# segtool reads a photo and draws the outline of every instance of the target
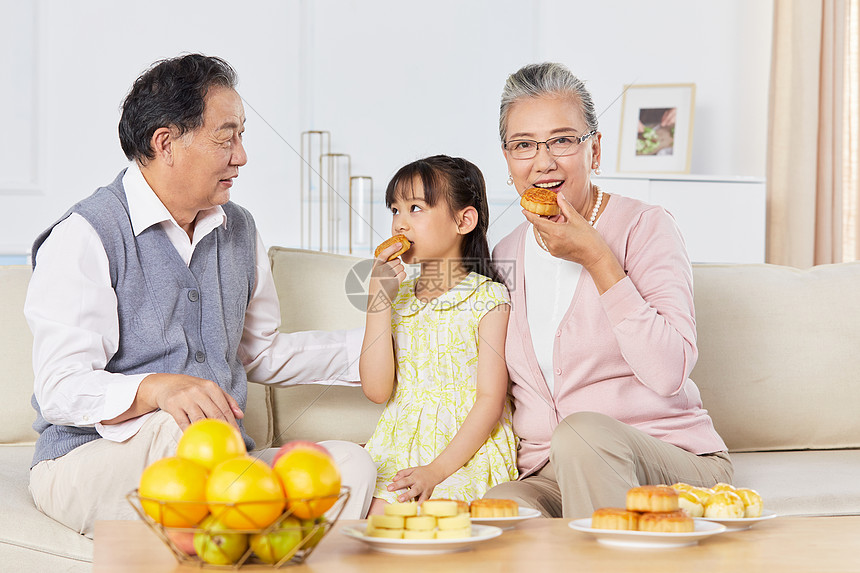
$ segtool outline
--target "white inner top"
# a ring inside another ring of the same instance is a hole
[[[533,226],[529,226],[524,251],[524,277],[540,277],[540,280],[533,280],[525,284],[525,288],[527,316],[531,337],[538,363],[551,393],[554,389],[554,377],[553,352],[556,335],[561,321],[568,309],[582,270],[581,264],[557,258],[542,249],[536,239]]]

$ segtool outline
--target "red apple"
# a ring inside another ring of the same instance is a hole
[[[177,549],[189,556],[197,555],[194,546],[194,532],[190,531],[176,530],[167,529],[166,532],[167,536]]]
[[[194,535],[194,547],[198,556],[206,563],[221,565],[231,565],[238,561],[247,550],[249,545],[248,534],[231,532],[211,514],[200,524],[199,529]]]
[[[293,440],[281,446],[280,448],[272,460],[271,464],[273,468],[279,458],[291,450],[297,448],[307,448],[316,450],[324,453],[330,457],[331,455],[329,451],[323,446],[317,443],[306,440]]]
[[[295,518],[287,517],[280,524],[277,529],[267,534],[258,533],[250,535],[250,546],[259,559],[264,562],[270,564],[278,563],[288,555],[296,551],[303,538],[301,523]]]

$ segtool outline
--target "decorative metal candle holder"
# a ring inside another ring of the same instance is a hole
[[[300,243],[302,248],[322,250],[321,232],[322,232],[321,220],[325,189],[322,185],[320,172],[317,171],[322,155],[331,153],[331,134],[327,131],[315,131],[306,131],[301,134],[300,193]],[[316,244],[314,239],[321,239]]]

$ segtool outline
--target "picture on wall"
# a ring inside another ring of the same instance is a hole
[[[625,85],[622,107],[618,168],[619,172],[677,173],[689,173],[690,168],[695,92],[695,84]]]

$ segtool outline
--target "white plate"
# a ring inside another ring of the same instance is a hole
[[[472,524],[479,524],[495,526],[505,529],[511,529],[522,521],[538,517],[541,515],[539,510],[522,506],[518,508],[519,515],[508,517],[471,517]]]
[[[721,524],[727,527],[727,531],[739,531],[748,529],[759,522],[777,517],[777,515],[774,511],[762,510],[762,513],[760,517],[752,518],[737,518],[733,519],[725,518],[711,518],[703,517],[698,519]]]
[[[365,543],[373,550],[389,553],[406,554],[430,554],[447,553],[465,550],[480,542],[494,538],[502,534],[502,530],[497,527],[482,525],[472,525],[472,535],[468,538],[446,540],[446,539],[421,540],[391,539],[367,536],[365,533],[366,529],[366,524],[353,527],[345,527],[341,531],[344,535]]]
[[[695,532],[683,533],[654,533],[650,532],[597,529],[591,528],[591,517],[570,521],[569,526],[575,530],[593,535],[598,542],[610,546],[632,548],[675,548],[697,544],[700,540],[712,535],[718,534],[726,531],[726,527],[717,523],[695,520]]]

